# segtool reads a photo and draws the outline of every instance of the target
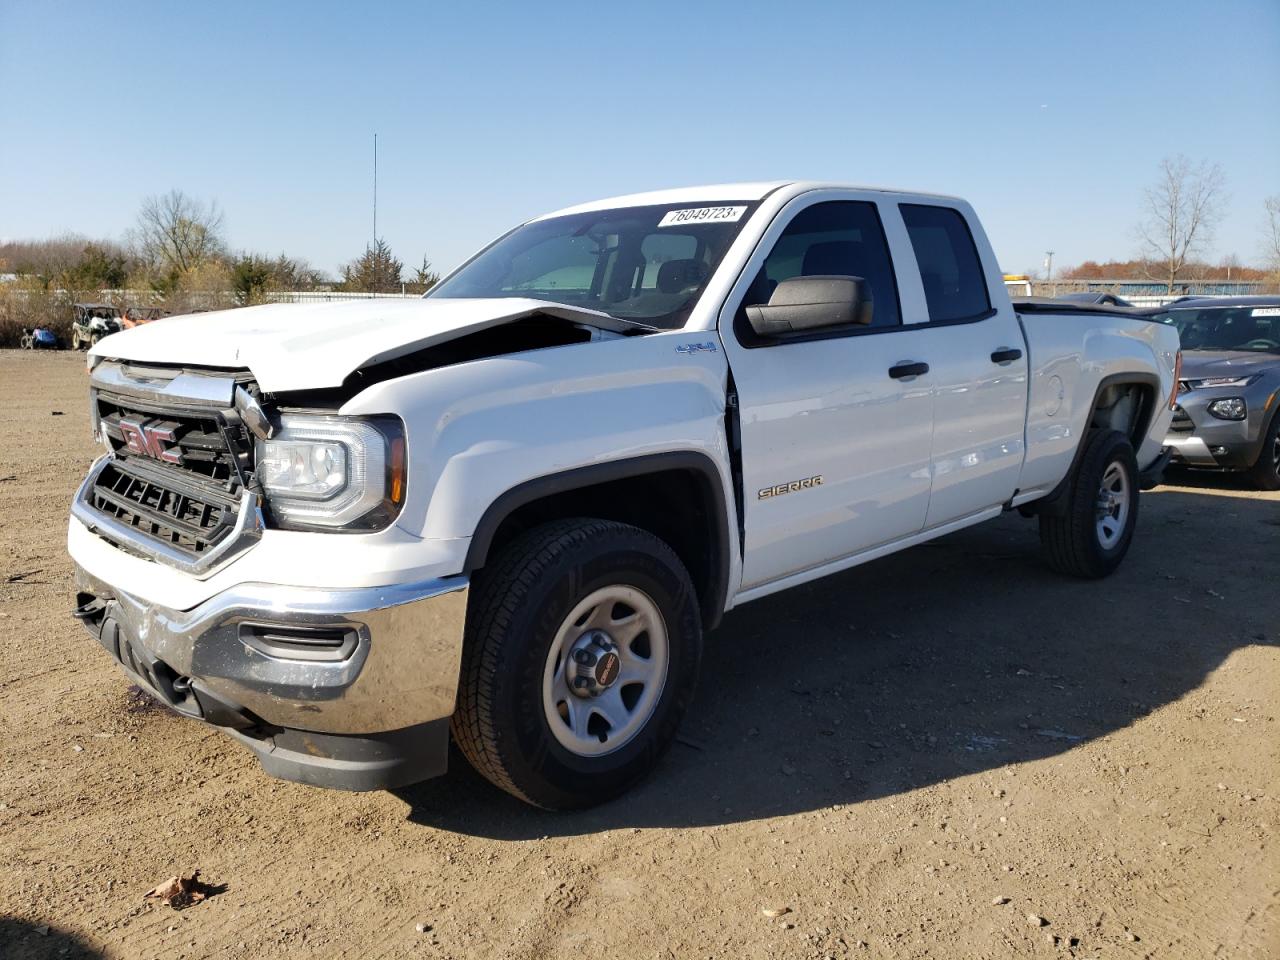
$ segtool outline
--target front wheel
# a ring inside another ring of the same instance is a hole
[[[1269,425],[1264,434],[1263,443],[1256,462],[1247,474],[1252,484],[1259,489],[1270,491],[1280,490],[1280,409],[1272,417]]]
[[[701,626],[697,598],[686,569],[668,545],[644,530],[611,521],[578,519],[550,523],[521,535],[477,576],[468,613],[468,627],[453,725],[454,739],[471,764],[491,782],[525,801],[551,810],[584,807],[618,796],[651,769],[670,744],[693,693],[701,652]]]
[[[1122,432],[1099,430],[1085,437],[1085,446],[1059,510],[1040,513],[1040,533],[1043,553],[1050,566],[1062,573],[1085,578],[1106,577],[1120,565],[1131,543],[1138,515],[1138,471],[1134,451],[1127,437]]]

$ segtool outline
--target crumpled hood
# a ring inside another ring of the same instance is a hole
[[[595,311],[529,299],[376,299],[300,304],[273,304],[166,318],[105,337],[89,352],[93,357],[176,366],[181,365],[250,370],[264,392],[278,392],[339,386],[355,370],[467,334],[535,314],[547,314],[615,331],[623,328],[610,316]]]
[[[1188,350],[1183,352],[1182,379],[1189,380],[1223,377],[1241,377],[1262,372],[1268,368],[1280,368],[1280,354],[1254,351],[1210,351]]]

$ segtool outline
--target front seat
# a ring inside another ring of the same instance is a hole
[[[657,289],[662,293],[674,295],[701,284],[706,276],[706,269],[702,261],[693,258],[667,261],[659,267],[656,282]]]

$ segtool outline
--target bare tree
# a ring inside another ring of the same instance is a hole
[[[1203,161],[1196,166],[1183,154],[1161,160],[1159,180],[1144,193],[1144,218],[1137,228],[1149,277],[1164,282],[1171,293],[1188,267],[1188,262],[1211,241],[1214,228],[1221,217],[1224,198],[1224,176],[1220,166]]]
[[[221,233],[223,217],[215,202],[205,203],[174,189],[165,194],[147,197],[142,204],[133,236],[140,256],[153,266],[170,273],[183,273],[201,266],[226,251]]]
[[[1263,256],[1268,268],[1273,272],[1280,273],[1280,195],[1273,195],[1264,201],[1266,215],[1263,232],[1264,236],[1263,251]]]

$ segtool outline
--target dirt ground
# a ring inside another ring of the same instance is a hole
[[[1040,564],[1035,526],[1015,515],[735,611],[709,640],[698,697],[679,743],[653,776],[628,798],[580,815],[535,812],[485,784],[457,757],[447,777],[396,792],[343,795],[272,780],[222,734],[148,705],[69,615],[73,587],[63,539],[69,498],[95,452],[89,437],[83,359],[1,351],[0,372],[0,956],[154,958],[308,956],[361,958],[802,957],[1280,957],[1280,495],[1251,493],[1229,477],[1183,477],[1143,498],[1138,537],[1121,572],[1105,582],[1069,582]],[[153,884],[193,867],[224,891],[180,913],[142,898]]]

